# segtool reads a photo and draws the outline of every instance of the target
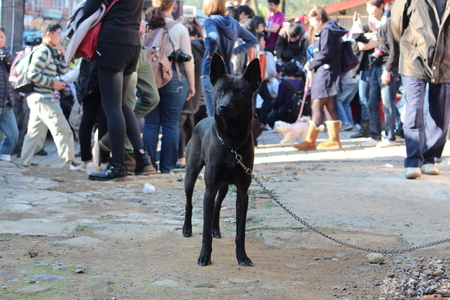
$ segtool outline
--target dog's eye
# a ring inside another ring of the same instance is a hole
[[[243,94],[243,92],[239,90],[239,91],[236,92],[237,96],[242,96]]]
[[[222,94],[223,93],[223,89],[222,88],[218,88],[217,90],[217,94],[218,93]]]

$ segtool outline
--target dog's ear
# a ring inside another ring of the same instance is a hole
[[[246,79],[250,84],[251,88],[252,87],[253,91],[256,91],[259,87],[261,83],[261,70],[259,60],[258,58],[252,60],[245,70],[243,75],[242,77]]]
[[[217,53],[214,53],[210,64],[210,80],[213,86],[214,86],[217,81],[222,77],[227,75],[226,71],[225,64],[222,57]]]

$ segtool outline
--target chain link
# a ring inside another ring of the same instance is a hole
[[[264,185],[253,173],[251,169],[246,167],[242,162],[242,157],[234,151],[235,156],[238,164],[242,166],[245,172],[250,175],[253,179],[270,198],[275,202],[285,211],[292,217],[303,225],[309,229],[322,236],[336,243],[346,247],[358,250],[366,251],[371,252],[389,254],[394,254],[406,252],[429,247],[448,242],[450,242],[450,238],[447,238],[423,244],[413,247],[397,249],[375,249],[357,246],[343,241],[331,236],[326,234],[313,226],[298,216],[283,205]]]

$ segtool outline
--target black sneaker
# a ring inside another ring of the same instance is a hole
[[[47,156],[48,154],[43,147],[41,150],[36,153],[36,155],[41,156]]]

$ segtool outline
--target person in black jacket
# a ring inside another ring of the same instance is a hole
[[[101,95],[103,108],[107,117],[108,129],[111,139],[111,149],[112,155],[109,159],[109,164],[103,172],[89,174],[89,179],[105,181],[113,179],[126,180],[127,172],[124,162],[125,146],[125,133],[133,145],[136,162],[136,171],[149,165],[148,159],[146,155],[135,115],[132,110],[126,102],[127,89],[132,74],[136,69],[140,53],[141,45],[139,30],[143,4],[143,0],[129,0],[127,1],[117,1],[103,19],[103,24],[98,38],[97,53],[97,63],[98,79]],[[87,0],[84,9],[86,16],[93,14],[102,4],[104,0]]]
[[[185,164],[185,148],[192,135],[195,125],[195,115],[199,109],[201,94],[202,96],[201,81],[200,77],[201,75],[201,65],[205,49],[203,40],[198,38],[198,33],[197,28],[191,21],[181,16],[178,20],[187,28],[191,39],[191,46],[195,69],[195,93],[192,98],[186,101],[183,106],[179,125],[180,135],[180,139],[178,151],[178,161],[176,165],[177,168],[184,168]]]
[[[367,10],[370,19],[375,21],[370,23],[373,31],[376,31],[376,35],[371,39],[376,46],[372,55],[373,63],[370,81],[369,104],[370,134],[371,138],[360,145],[365,147],[375,146],[380,147],[396,146],[395,130],[396,124],[396,108],[395,103],[397,88],[399,49],[398,43],[395,40],[390,27],[390,22],[389,11],[385,9],[384,0],[367,0]],[[385,118],[385,126],[386,138],[382,142],[382,127],[379,110],[380,94]]]
[[[4,28],[0,28],[0,130],[4,133],[4,137],[0,142],[0,160],[10,160],[10,156],[18,141],[19,136],[19,132],[13,108],[13,103],[12,101],[13,97],[11,87],[8,79],[9,77],[9,69],[13,59],[7,47],[5,47],[6,41],[6,36]]]
[[[344,28],[340,27],[335,20],[331,20],[323,8],[318,6],[312,6],[308,11],[307,16],[311,27],[309,32],[310,36],[310,43],[314,42],[313,58],[309,60],[305,66],[306,69],[313,72],[312,79],[311,95],[312,103],[312,119],[310,123],[307,136],[303,142],[293,146],[299,150],[332,149],[341,148],[339,133],[341,123],[335,110],[334,103],[334,96],[341,92],[341,38],[348,32]],[[326,125],[328,131],[329,139],[321,143],[316,147],[315,143],[320,130],[316,127],[323,123],[323,114],[325,109],[327,117]]]
[[[275,47],[275,50],[278,57],[280,60],[281,55],[284,51],[288,49],[292,51],[294,56],[294,59],[298,61],[303,65],[306,63],[306,51],[309,45],[307,38],[307,34],[302,24],[296,22],[289,24],[291,25],[282,28],[279,32]]]

